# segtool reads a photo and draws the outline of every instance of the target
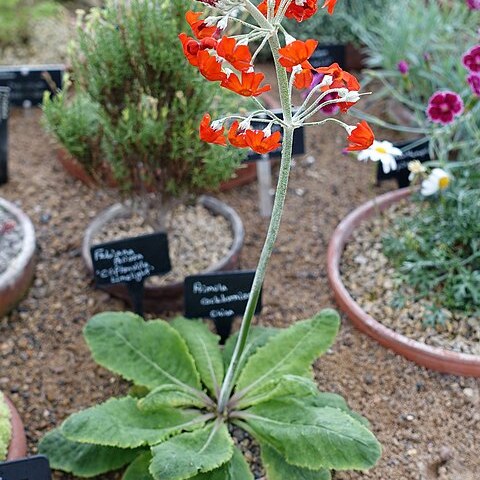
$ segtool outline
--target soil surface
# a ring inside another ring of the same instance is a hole
[[[58,425],[69,414],[126,391],[126,384],[93,362],[80,333],[87,319],[96,312],[124,309],[122,303],[95,289],[79,254],[83,231],[93,216],[113,202],[103,193],[91,190],[67,176],[55,159],[54,147],[39,124],[40,112],[13,110],[10,125],[10,182],[0,188],[0,195],[18,203],[34,222],[38,240],[38,261],[34,283],[27,296],[14,311],[0,320],[0,386],[14,401],[25,423],[31,454],[35,453],[37,441],[48,430]],[[394,354],[359,332],[344,318],[338,339],[330,351],[316,363],[315,373],[320,389],[344,395],[352,408],[368,418],[384,449],[382,458],[377,466],[369,472],[336,473],[336,480],[374,479],[379,480],[478,480],[480,465],[478,450],[480,443],[480,380],[433,373]],[[333,125],[307,132],[307,156],[297,158],[292,173],[284,219],[265,282],[263,312],[254,320],[258,324],[285,327],[298,320],[309,317],[322,308],[334,306],[326,274],[326,249],[333,230],[342,217],[362,202],[395,185],[385,183],[381,189],[374,187],[374,169],[340,153],[346,142],[345,132]],[[254,183],[238,189],[220,194],[219,198],[237,209],[246,227],[246,240],[242,258],[242,268],[254,268],[265,236],[268,221],[258,215],[258,186]],[[56,479],[73,479],[69,475],[55,474]],[[167,319],[181,312],[164,312]],[[99,478],[110,479],[119,477],[108,475]]]
[[[363,223],[356,231],[354,240],[347,244],[341,263],[342,279],[347,289],[360,306],[376,320],[401,334],[429,345],[467,354],[480,355],[480,322],[478,316],[470,316],[464,312],[440,308],[444,321],[435,325],[428,324],[428,320],[434,300],[427,297],[416,299],[416,291],[397,278],[396,270],[388,258],[383,253],[382,242],[383,234],[393,227],[395,219],[414,215],[419,205],[405,201],[392,206],[381,215]],[[401,295],[401,303],[396,306]]]

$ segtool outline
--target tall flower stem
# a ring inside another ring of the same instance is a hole
[[[218,403],[218,412],[224,416],[228,401],[232,392],[240,359],[245,347],[251,323],[259,298],[268,265],[279,230],[286,196],[291,165],[294,128],[292,124],[292,116],[291,101],[286,70],[280,65],[278,51],[280,45],[277,32],[273,31],[268,41],[273,54],[277,75],[280,98],[283,111],[285,126],[283,130],[282,155],[279,175],[271,218],[265,242],[260,256],[246,308],[242,321],[235,349],[221,388]],[[266,22],[270,25],[252,4],[247,0],[246,7],[249,11],[249,4],[253,7],[252,14],[259,24]]]

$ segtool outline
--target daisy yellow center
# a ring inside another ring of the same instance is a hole
[[[446,176],[439,178],[439,188],[442,189],[442,190],[447,188],[450,182],[449,178]]]
[[[387,152],[387,150],[383,147],[379,146],[375,148],[376,152],[377,152],[381,154],[386,154]]]

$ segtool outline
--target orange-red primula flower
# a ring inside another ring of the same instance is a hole
[[[369,148],[373,144],[374,140],[374,134],[367,122],[364,120],[360,121],[347,138],[350,143],[346,149],[348,151],[358,151],[363,150]]]
[[[251,62],[252,57],[249,49],[247,45],[237,45],[236,39],[225,36],[218,42],[216,50],[218,55],[226,60],[236,69],[240,71],[246,71],[252,67]]]
[[[238,148],[248,148],[248,145],[246,141],[246,137],[245,130],[239,130],[239,123],[236,119],[232,124],[229,130],[228,135],[228,139],[231,145]]]
[[[318,44],[317,40],[309,39],[304,42],[300,40],[296,40],[284,47],[279,49],[280,58],[279,61],[281,65],[287,68],[291,68],[302,63],[306,62],[315,50]]]
[[[243,96],[257,96],[271,89],[271,85],[266,85],[260,88],[258,87],[264,78],[264,73],[246,72],[242,72],[241,77],[241,82],[236,74],[232,73],[225,79],[224,79],[220,85]]]
[[[265,154],[277,149],[281,147],[281,135],[280,131],[276,131],[269,136],[265,136],[265,132],[262,130],[246,130],[245,135],[247,144],[251,149],[257,153],[261,154]]]
[[[346,88],[349,90],[353,90],[357,91],[360,90],[360,85],[357,79],[351,74],[341,69],[338,63],[334,63],[327,67],[319,67],[315,69],[319,73],[332,76],[333,82],[331,85],[323,87],[322,90],[324,91],[333,88]]]
[[[297,5],[295,0],[292,1],[286,11],[285,16],[290,19],[294,19],[300,22],[309,18],[317,12],[317,0],[305,0],[304,5]],[[267,16],[267,0],[263,0],[257,7],[263,15]],[[274,13],[276,14],[278,10],[280,4],[280,0],[275,0],[275,4]]]
[[[294,87],[300,90],[304,89],[309,88],[313,80],[313,74],[310,68],[303,68],[301,71],[296,74],[294,80]]]
[[[327,8],[329,14],[332,15],[334,12],[337,0],[325,0],[325,2],[322,8]]]
[[[205,113],[200,124],[199,129],[199,133],[200,139],[208,143],[218,144],[219,145],[226,146],[226,140],[224,136],[224,127],[217,129],[211,128],[211,118],[209,114]]]
[[[178,37],[182,43],[184,53],[186,57],[190,64],[194,66],[198,66],[198,62],[197,57],[199,51],[207,49],[215,49],[217,44],[216,40],[210,37],[204,38],[199,41],[192,37],[188,37],[185,33],[180,33]]]
[[[198,18],[203,14],[200,12],[187,11],[185,17],[191,28],[193,33],[196,38],[200,39],[208,37],[212,37],[216,34],[217,30],[217,26],[207,26],[205,22]]]
[[[218,62],[215,56],[211,56],[206,50],[200,50],[197,55],[198,67],[200,72],[207,80],[214,81],[223,81],[227,78],[226,74],[222,70],[222,64]]]

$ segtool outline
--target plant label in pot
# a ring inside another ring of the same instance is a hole
[[[185,278],[184,298],[185,304],[185,317],[190,318],[209,318],[213,320],[223,343],[230,334],[234,316],[243,316],[254,279],[255,271],[247,271],[222,272],[213,274],[206,274],[190,276]],[[260,313],[261,309],[261,295],[255,310],[256,314]]]
[[[418,160],[423,163],[431,160],[429,150],[429,138],[422,138],[420,139],[396,143],[394,146],[402,150],[403,155],[396,159],[397,168],[386,174],[383,170],[381,162],[378,162],[377,171],[377,182],[380,183],[381,181],[393,179],[397,181],[399,188],[407,187],[410,185],[409,176],[408,163],[414,160]]]
[[[51,480],[52,478],[48,460],[44,455],[39,455],[33,457],[1,463],[0,464],[0,479],[9,480]]]
[[[337,44],[331,44],[327,45],[318,45],[316,49],[313,53],[310,58],[310,63],[316,67],[323,66],[321,67],[328,66],[334,63],[338,63],[340,66],[344,66],[346,57],[345,45]]]
[[[99,287],[118,284],[126,284],[131,296],[133,306],[136,313],[143,316],[143,284],[145,279],[151,276],[163,274],[169,272],[171,268],[168,245],[168,238],[166,233],[159,232],[96,245],[92,246],[90,250],[96,284]]]
[[[0,87],[0,185],[7,183],[8,179],[8,131],[9,99],[10,88],[6,87]]]

